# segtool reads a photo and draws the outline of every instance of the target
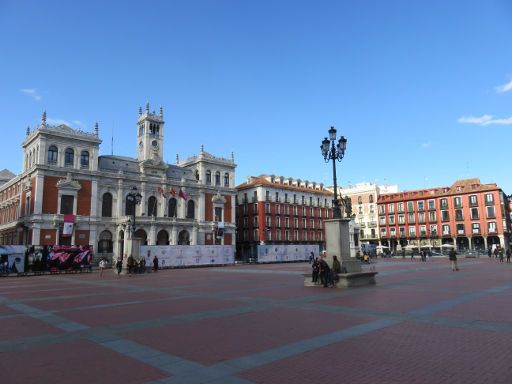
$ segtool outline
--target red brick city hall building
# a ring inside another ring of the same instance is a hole
[[[382,246],[389,247],[393,252],[408,246],[415,247],[440,247],[444,245],[452,245],[461,250],[484,250],[497,245],[508,248],[511,239],[510,234],[511,225],[508,198],[496,184],[481,184],[478,178],[457,180],[452,186],[402,192],[383,194],[378,197],[378,209],[380,240]]]
[[[32,130],[28,129],[22,145],[24,160],[21,174],[11,178],[0,186],[0,244],[65,245],[93,245],[96,254],[122,254],[125,240],[132,232],[143,244],[154,245],[180,244],[185,245],[218,244],[235,245],[235,164],[232,154],[230,159],[215,157],[201,149],[198,155],[171,165],[163,161],[164,128],[163,109],[158,113],[150,112],[147,104],[145,113],[140,108],[137,122],[132,131],[137,152],[136,158],[112,155],[99,156],[100,142],[98,124],[93,132],[86,132],[63,125],[53,126],[47,124],[45,113],[39,126]],[[72,220],[72,232],[66,234],[64,220]]]

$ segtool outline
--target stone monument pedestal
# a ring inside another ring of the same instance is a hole
[[[326,246],[327,255],[325,259],[332,269],[333,256],[336,255],[341,264],[342,273],[338,275],[338,281],[334,287],[345,288],[360,286],[371,285],[376,284],[375,275],[379,272],[363,272],[359,261],[353,257],[351,250],[355,245],[353,233],[350,232],[350,222],[353,220],[349,218],[342,218],[338,219],[330,219],[324,221],[325,228]],[[311,281],[311,272],[304,275],[304,286],[316,286]]]

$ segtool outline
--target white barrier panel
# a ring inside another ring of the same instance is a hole
[[[280,262],[303,261],[309,260],[309,254],[313,251],[314,257],[319,256],[319,245],[258,245],[257,248],[258,262],[263,263]]]
[[[198,245],[194,246],[180,245],[159,246],[155,245],[151,246],[140,246],[140,256],[145,257],[146,265],[153,266],[153,257],[156,255],[158,259],[160,268],[173,267],[216,265],[234,264],[234,248],[230,245]]]
[[[0,245],[0,270],[4,273],[23,273],[25,269],[25,256],[26,246],[12,245]]]

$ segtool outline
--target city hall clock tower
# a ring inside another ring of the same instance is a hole
[[[161,106],[158,115],[154,111],[150,113],[149,106],[149,102],[146,105],[145,113],[142,112],[142,108],[139,108],[138,125],[138,131],[137,140],[138,144],[137,153],[139,162],[151,160],[156,163],[161,163],[163,160],[163,135],[164,131],[163,110]]]

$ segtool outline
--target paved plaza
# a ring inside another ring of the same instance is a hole
[[[101,278],[99,273],[0,278],[0,383],[6,383],[228,383],[236,384],[263,383],[408,383],[512,383],[512,265],[485,258],[460,260],[460,271],[452,273],[448,260],[438,259],[424,263],[407,259],[379,260],[375,267],[378,272],[377,285],[347,290],[303,286],[302,272],[310,271],[310,264],[244,265],[224,267],[166,270],[144,275],[118,276],[107,270]]]

